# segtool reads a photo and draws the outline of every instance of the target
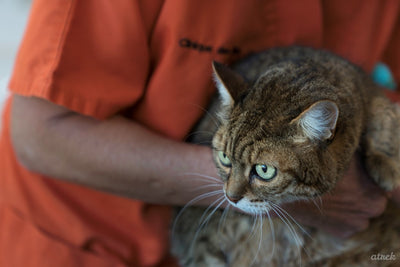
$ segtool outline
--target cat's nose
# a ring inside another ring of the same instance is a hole
[[[236,204],[243,198],[243,196],[235,195],[231,196],[227,194],[226,193],[226,197],[232,202]]]

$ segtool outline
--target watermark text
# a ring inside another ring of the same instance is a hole
[[[391,254],[379,254],[381,253],[371,255],[371,260],[376,261],[395,261],[397,259],[395,254],[393,253],[395,252],[391,252]]]

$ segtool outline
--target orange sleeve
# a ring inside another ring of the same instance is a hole
[[[149,55],[147,30],[148,22],[144,19],[142,10],[138,1],[81,0],[61,0],[55,1],[37,0],[33,4],[28,26],[16,60],[15,66],[9,86],[12,91],[20,95],[41,97],[80,113],[102,119],[110,116],[127,107],[134,105],[143,93],[149,69]]]

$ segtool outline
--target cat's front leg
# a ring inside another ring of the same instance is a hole
[[[367,118],[367,124],[366,131],[363,137],[362,147],[367,170],[370,176],[385,190],[390,191],[399,186],[400,186],[400,106],[392,103],[386,98],[382,96],[372,99],[370,107],[370,111]]]

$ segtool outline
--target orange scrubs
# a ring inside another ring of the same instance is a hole
[[[400,75],[400,25],[398,1],[335,0],[331,1],[305,0],[234,1],[230,0],[197,1],[179,0],[114,1],[104,0],[59,0],[55,1],[37,0],[33,5],[26,33],[20,48],[9,86],[12,92],[23,95],[40,97],[80,113],[102,120],[121,113],[155,131],[175,140],[182,140],[202,113],[201,107],[205,106],[214,90],[211,78],[211,60],[230,63],[251,53],[275,46],[297,44],[329,49],[345,57],[369,71],[379,60],[389,64],[398,82]],[[33,173],[21,166],[16,159],[10,140],[10,98],[3,115],[3,129],[0,141],[0,266],[8,267],[87,266],[176,266],[168,253],[168,231],[171,212],[170,207],[148,204],[115,196]]]

